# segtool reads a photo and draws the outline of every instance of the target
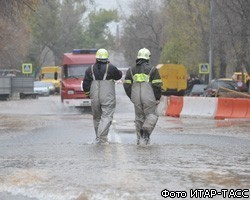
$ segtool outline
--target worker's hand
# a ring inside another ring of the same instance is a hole
[[[90,93],[90,92],[85,92],[85,94],[89,99]]]
[[[156,103],[156,105],[160,104],[160,100],[157,100]]]

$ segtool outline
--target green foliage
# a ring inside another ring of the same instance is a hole
[[[86,8],[83,2],[84,1],[74,0],[64,0],[62,3],[61,8],[59,13],[61,24],[60,37],[56,45],[54,53],[55,53],[57,58],[58,58],[58,62],[60,62],[61,56],[63,53],[68,52],[73,50],[71,49],[82,48],[83,43],[82,41],[83,33],[83,26],[82,21],[83,15],[86,10]]]
[[[185,49],[183,48],[182,47],[180,42],[177,43],[173,42],[168,42],[164,48],[160,61],[160,63],[169,63],[178,64],[183,63],[183,57],[185,54]]]
[[[114,21],[118,21],[118,15],[116,10],[108,10],[102,9],[97,12],[98,11],[94,11],[89,14],[89,23],[85,32],[84,33],[84,42],[88,47],[92,47],[94,46],[98,48],[103,47],[108,48],[106,47],[110,47],[114,45],[114,38],[111,33],[109,29],[108,24]]]
[[[33,44],[31,48],[32,51],[30,51],[31,55],[28,55],[29,58],[33,57],[33,52],[36,52],[37,54],[34,62],[40,64],[38,65],[42,65],[44,61],[46,54],[42,56],[43,51],[47,48],[54,53],[55,47],[60,38],[61,37],[60,32],[62,28],[62,23],[60,19],[59,12],[60,5],[59,0],[54,0],[56,1],[49,1],[45,4],[41,4],[35,14],[34,17],[33,23],[32,23]]]
[[[37,60],[37,55],[40,55],[41,52],[39,51],[39,47],[35,46],[34,42],[33,44],[30,48],[26,57],[25,62],[28,63],[32,63],[34,72],[34,76],[36,77],[37,76],[39,72],[41,67],[40,66],[41,62],[40,64],[38,58]]]
[[[49,63],[52,64],[59,65],[60,64],[63,53],[72,51],[72,49],[83,48],[93,48],[104,47],[106,48],[113,45],[114,38],[109,30],[108,23],[118,20],[117,10],[106,11],[106,10],[94,11],[90,13],[87,20],[83,17],[86,11],[85,1],[79,0],[49,0],[45,3],[41,3],[36,13],[32,22],[32,32],[34,40],[33,44],[27,57],[37,64],[41,66],[46,62],[53,62],[48,60],[47,56],[52,54],[54,57],[54,63]],[[36,52],[36,58],[33,52]]]
[[[208,30],[207,23],[208,21],[207,12],[208,9],[206,1],[198,1],[192,0],[188,1],[176,0],[174,1],[169,1],[165,8],[166,12],[166,18],[168,18],[168,25],[166,30],[167,40],[164,48],[161,54],[160,62],[163,63],[167,62],[176,63],[181,63],[188,67],[189,71],[193,71],[198,72],[198,64],[201,62],[209,62],[206,60],[208,53],[207,47],[208,47]]]

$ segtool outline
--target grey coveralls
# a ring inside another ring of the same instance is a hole
[[[132,87],[131,100],[134,104],[135,114],[135,122],[137,138],[139,140],[141,136],[141,130],[147,131],[149,135],[150,136],[158,120],[158,115],[156,111],[157,106],[155,97],[153,91],[152,86],[150,81],[149,83],[147,78],[147,82],[137,82],[134,80]]]
[[[162,81],[159,74],[157,69],[155,67],[151,67],[146,61],[142,60],[138,60],[138,63],[136,67],[133,67],[128,70],[125,77],[124,86],[126,93],[133,103],[135,111],[135,121],[137,140],[137,144],[141,143],[140,142],[140,138],[143,137],[147,145],[150,138],[150,136],[158,120],[157,106],[157,102],[161,96],[161,89]]]
[[[92,110],[94,123],[94,127],[96,135],[96,139],[98,143],[99,142],[103,143],[107,142],[107,138],[110,126],[111,126],[115,109],[116,104],[115,91],[115,82],[112,80],[106,80],[108,68],[108,63],[107,65],[105,75],[104,74],[103,80],[96,80],[93,70],[93,66],[91,67],[93,78],[90,89],[90,97],[92,106]]]

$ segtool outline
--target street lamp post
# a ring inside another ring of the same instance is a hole
[[[210,83],[213,77],[213,35],[214,31],[213,22],[214,6],[214,0],[210,0],[210,24],[209,41],[209,64],[210,68],[209,77],[209,81]]]

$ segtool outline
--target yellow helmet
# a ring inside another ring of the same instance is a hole
[[[96,52],[96,59],[99,60],[107,60],[109,56],[108,51],[105,49],[102,48],[100,49]]]
[[[149,60],[151,55],[150,51],[148,49],[144,48],[142,50],[141,48],[138,52],[137,58],[140,59],[144,59]]]

